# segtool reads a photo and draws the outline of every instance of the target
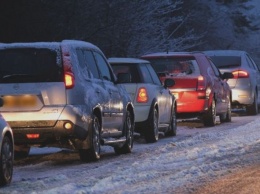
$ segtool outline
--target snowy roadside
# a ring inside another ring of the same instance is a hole
[[[135,142],[133,153],[126,155],[116,156],[111,148],[106,148],[99,162],[85,164],[79,162],[78,154],[73,152],[60,152],[52,154],[32,156],[33,160],[29,161],[28,165],[15,165],[13,181],[10,186],[6,187],[0,189],[0,193],[10,193],[14,194],[19,193],[32,193],[36,194],[45,193],[66,193],[70,194],[91,193],[194,193],[199,189],[201,185],[212,182],[216,179],[231,175],[241,169],[255,165],[260,163],[260,119],[258,115],[253,117],[234,117],[232,123],[224,123],[212,128],[193,128],[185,126],[178,126],[178,133],[177,137],[171,138],[163,138],[154,144],[146,144],[139,142]]]

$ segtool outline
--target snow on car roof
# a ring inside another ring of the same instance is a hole
[[[149,61],[136,58],[127,58],[113,57],[114,58],[109,58],[108,61],[110,63],[149,63]]]
[[[100,49],[91,43],[79,40],[64,40],[60,42],[24,42],[6,43],[0,43],[0,49],[11,48],[25,48],[23,47],[30,48],[46,48],[55,49],[61,45],[62,44],[78,46],[85,46],[89,48],[94,48],[92,49],[100,50]]]

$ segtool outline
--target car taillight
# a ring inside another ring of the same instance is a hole
[[[64,78],[65,84],[66,89],[70,89],[74,87],[75,83],[74,77],[73,73],[69,72],[65,72],[64,74]]]
[[[249,73],[247,71],[239,70],[235,70],[237,71],[233,71],[232,73],[234,77],[233,76],[234,79],[241,78],[248,78],[249,77]]]
[[[66,89],[70,89],[74,87],[75,83],[75,78],[72,70],[72,66],[70,56],[69,48],[67,46],[63,45],[62,48],[62,52],[64,72],[64,81]]]
[[[137,97],[136,101],[139,103],[144,103],[148,102],[148,94],[146,88],[142,87],[140,88],[139,88]]]
[[[197,91],[201,91],[206,89],[206,82],[204,77],[203,76],[199,76],[198,78],[197,87]]]

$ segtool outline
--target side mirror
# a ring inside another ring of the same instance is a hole
[[[129,73],[118,73],[117,76],[117,83],[131,83],[131,74]]]
[[[224,72],[222,75],[222,79],[229,79],[234,78],[234,75],[230,72]]]
[[[173,79],[167,78],[166,78],[164,82],[164,86],[165,88],[172,87],[175,85],[175,81]]]

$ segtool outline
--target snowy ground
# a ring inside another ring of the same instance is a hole
[[[260,116],[236,116],[232,118],[232,122],[221,124],[211,128],[206,128],[196,121],[178,122],[178,135],[173,138],[161,138],[157,143],[151,144],[146,144],[141,139],[137,139],[134,145],[133,153],[125,155],[117,156],[110,147],[103,147],[103,151],[100,162],[88,163],[80,163],[78,153],[67,150],[62,150],[51,148],[38,149],[38,148],[32,149],[29,158],[15,162],[13,178],[11,185],[0,189],[0,193],[17,194],[39,194],[44,193],[57,194],[112,193],[214,193],[249,193],[251,194],[260,193],[260,187],[256,185],[260,178],[259,172],[260,162]],[[244,187],[236,192],[225,190],[225,185],[238,182],[242,176],[249,178],[248,187]],[[251,171],[244,171],[249,168]],[[224,189],[220,190],[220,186]]]

